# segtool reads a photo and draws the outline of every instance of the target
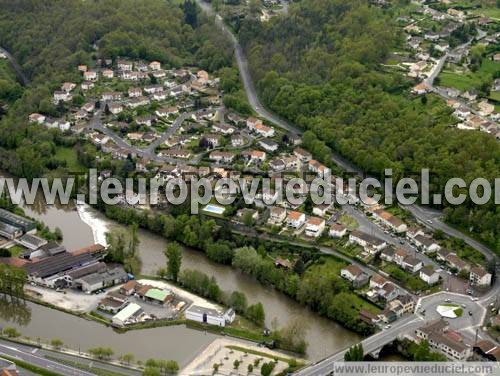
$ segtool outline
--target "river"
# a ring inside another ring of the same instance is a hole
[[[65,314],[34,305],[30,305],[33,312],[31,322],[21,330],[26,336],[46,338],[61,338],[67,344],[74,348],[78,346],[108,345],[118,352],[132,352],[143,358],[158,356],[163,352],[163,357],[175,359],[181,363],[188,360],[215,336],[208,336],[201,332],[180,327],[168,327],[144,331],[133,331],[126,334],[118,334],[96,323],[87,321]],[[309,344],[307,357],[311,360],[315,361],[355,343],[360,339],[358,335],[327,319],[320,316],[273,289],[262,285],[253,279],[228,266],[213,263],[201,252],[186,248],[183,250],[182,267],[196,269],[216,278],[221,289],[227,291],[240,291],[245,293],[250,304],[260,301],[263,305],[266,313],[266,323],[269,327],[274,317],[281,326],[293,318],[299,318],[307,328],[306,340]],[[101,213],[86,205],[72,206],[45,206],[38,201],[33,206],[23,206],[27,215],[42,221],[52,229],[59,227],[64,235],[63,244],[70,250],[85,246],[95,242],[104,243],[106,230],[123,226],[108,219]],[[165,265],[166,259],[163,252],[166,245],[166,240],[147,231],[139,230],[140,241],[139,252],[142,262],[142,274],[154,274],[158,268]],[[175,349],[169,350],[167,343],[175,343]],[[150,343],[146,347],[144,342],[146,337]],[[46,325],[51,322],[58,325]],[[175,338],[175,342],[171,342],[170,338]],[[48,319],[49,316],[58,319]]]

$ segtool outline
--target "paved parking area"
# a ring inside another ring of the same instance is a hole
[[[93,310],[97,307],[99,301],[104,297],[106,293],[94,294],[86,294],[80,291],[68,289],[59,292],[55,290],[38,286],[29,285],[25,289],[27,293],[39,299],[64,309],[79,312],[89,312]]]

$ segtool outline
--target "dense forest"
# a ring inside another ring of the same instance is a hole
[[[166,68],[193,65],[212,71],[231,65],[231,51],[226,41],[196,8],[194,1],[187,0],[183,3],[161,0],[91,0],[87,1],[73,0],[22,0],[16,1],[0,0],[0,45],[11,52],[16,58],[33,83],[23,93],[0,123],[0,167],[18,176],[33,178],[65,165],[65,161],[54,157],[57,146],[72,146],[77,140],[70,137],[62,137],[58,131],[28,124],[27,115],[32,112],[40,112],[57,116],[57,110],[51,101],[51,94],[65,81],[75,81],[81,79],[76,68],[78,64],[93,64],[97,58],[114,58],[118,56],[161,61]]]
[[[239,36],[248,56],[253,75],[263,102],[275,112],[314,134],[309,143],[315,156],[325,162],[329,161],[329,151],[334,150],[375,176],[382,176],[385,168],[392,168],[395,177],[419,175],[422,168],[430,168],[432,190],[442,192],[445,182],[452,177],[462,177],[468,182],[477,177],[483,177],[492,182],[499,176],[500,147],[493,137],[479,132],[461,131],[448,126],[454,122],[450,115],[450,111],[441,100],[429,95],[423,99],[410,97],[409,90],[413,84],[401,75],[384,72],[381,66],[391,50],[402,42],[389,13],[361,0],[309,0],[292,5],[287,16],[277,17],[264,24],[248,16],[240,25]],[[467,230],[472,229],[481,240],[500,252],[500,212],[494,202],[480,207],[467,202],[463,206],[445,208],[448,221]]]

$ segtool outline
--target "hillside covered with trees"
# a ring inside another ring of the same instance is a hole
[[[202,14],[197,11],[194,1],[188,0],[182,4],[173,1],[155,0],[103,0],[99,1],[63,0],[24,0],[16,1],[0,0],[0,45],[12,53],[32,82],[23,95],[11,108],[0,124],[0,167],[16,175],[31,178],[41,176],[64,165],[66,161],[55,158],[55,151],[58,146],[72,146],[75,141],[70,137],[61,137],[59,131],[46,129],[37,125],[29,125],[27,115],[32,111],[57,116],[57,108],[52,104],[51,97],[53,91],[58,89],[63,82],[80,80],[80,75],[76,68],[80,64],[91,65],[98,58],[115,58],[119,56],[134,59],[158,60],[167,68],[195,65],[212,72],[231,64],[231,51],[225,40]]]
[[[500,147],[494,138],[482,133],[463,131],[448,126],[454,122],[450,111],[440,99],[428,94],[424,99],[411,97],[408,92],[413,83],[398,74],[388,73],[380,68],[390,51],[401,43],[401,38],[393,24],[390,13],[360,0],[311,0],[290,5],[289,14],[264,23],[248,16],[240,25],[239,35],[246,52],[262,100],[271,110],[309,131],[304,138],[316,158],[331,163],[330,150],[336,151],[374,176],[383,176],[385,168],[393,168],[395,180],[403,176],[418,176],[422,168],[430,168],[432,178],[432,190],[442,192],[446,181],[452,177],[462,177],[468,182],[481,176],[493,182],[500,172]],[[479,207],[467,201],[463,206],[444,208],[448,221],[467,230],[472,229],[481,240],[500,252],[500,212],[493,202]]]

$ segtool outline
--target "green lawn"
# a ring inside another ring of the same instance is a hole
[[[384,271],[401,284],[408,289],[414,292],[419,291],[423,291],[428,289],[428,285],[423,281],[416,275],[413,275],[398,267],[397,265],[388,263],[381,269]]]
[[[78,162],[76,150],[74,148],[66,147],[58,147],[55,154],[55,157],[59,159],[65,160],[67,163],[67,169],[70,171],[78,172],[79,171],[83,171],[86,169]]]
[[[458,73],[446,70],[445,70],[438,76],[440,80],[439,86],[451,87],[463,91],[469,90],[478,87],[484,80],[492,80],[494,72],[500,70],[500,62],[495,62],[488,58],[484,58],[481,67],[477,72]]]
[[[12,257],[18,257],[25,249],[22,247],[18,245],[14,245],[14,246],[9,248],[9,250],[11,254]]]
[[[472,10],[471,13],[487,17],[494,18],[498,20],[500,20],[500,8],[492,7],[483,7],[485,8],[476,9]]]
[[[494,92],[490,92],[490,96],[489,97],[490,99],[499,103],[500,103],[500,91],[496,91]]]
[[[342,224],[350,230],[356,229],[359,225],[357,221],[352,217],[346,214],[343,214],[339,219],[339,221],[338,222]]]

